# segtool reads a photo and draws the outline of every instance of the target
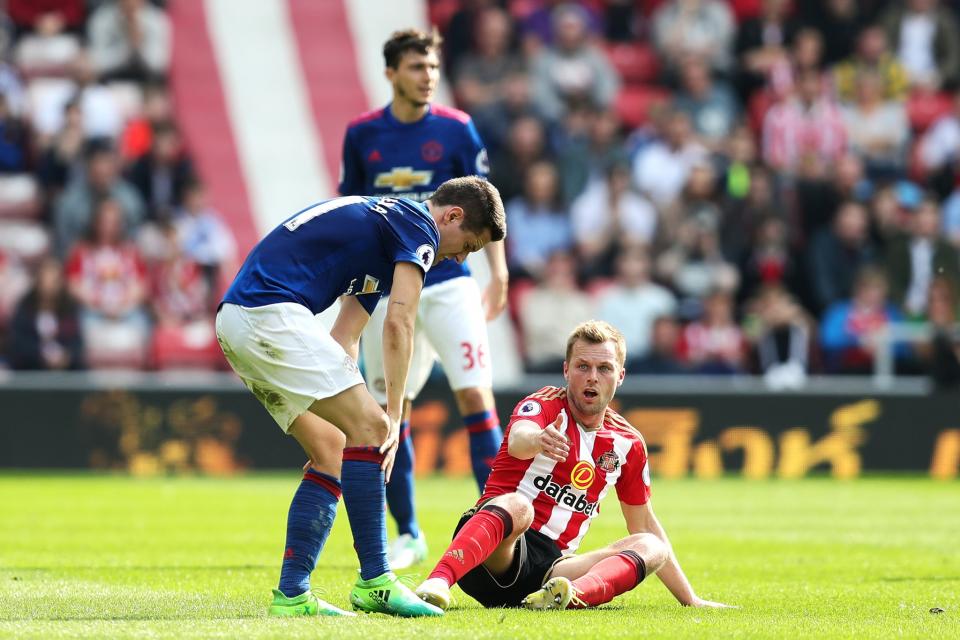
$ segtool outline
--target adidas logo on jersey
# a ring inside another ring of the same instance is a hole
[[[535,477],[533,483],[535,487],[548,496],[554,499],[557,504],[561,504],[570,508],[575,511],[591,516],[596,510],[598,502],[589,502],[583,493],[575,493],[572,489],[572,485],[568,484],[562,486],[557,483],[552,481],[552,474],[545,476],[539,476]]]

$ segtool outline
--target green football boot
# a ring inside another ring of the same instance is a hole
[[[404,617],[442,616],[444,612],[439,608],[422,600],[400,581],[394,573],[388,572],[375,578],[368,580],[359,579],[350,594],[350,600],[354,609],[370,613],[382,613]]]
[[[355,613],[340,609],[321,599],[316,595],[309,591],[292,598],[287,597],[280,591],[274,588],[273,593],[274,597],[267,614],[272,617],[319,616],[337,616],[356,617]]]

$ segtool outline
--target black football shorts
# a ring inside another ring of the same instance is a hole
[[[485,607],[519,607],[526,596],[540,589],[547,579],[555,563],[562,555],[553,540],[537,531],[529,529],[516,541],[513,564],[504,575],[494,576],[481,564],[464,575],[458,583],[462,590],[480,603]],[[454,532],[454,536],[477,511],[483,505],[478,505],[465,512],[459,520]]]

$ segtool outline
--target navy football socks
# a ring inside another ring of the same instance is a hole
[[[480,493],[482,494],[493,463],[503,439],[503,435],[497,415],[491,411],[482,411],[464,417],[464,422],[469,434],[470,452],[473,471]]]
[[[383,458],[377,447],[346,447],[343,452],[342,477],[343,496],[354,540],[354,544],[360,563],[361,578],[366,581],[390,571],[386,555],[385,500],[384,474],[380,468]]]
[[[403,421],[400,426],[400,440],[390,481],[386,486],[386,499],[389,510],[397,525],[398,535],[408,534],[415,538],[419,537],[419,529],[415,514],[414,481],[413,477],[414,457],[409,421]]]
[[[288,513],[286,543],[278,588],[286,597],[294,597],[310,590],[310,575],[314,569],[319,555],[333,525],[341,492],[340,482],[336,478],[309,468],[305,474],[293,498]]]

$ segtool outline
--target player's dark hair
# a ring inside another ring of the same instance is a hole
[[[498,241],[504,239],[506,232],[505,210],[499,192],[490,182],[478,176],[469,176],[446,180],[429,199],[435,204],[441,206],[448,205],[461,207],[464,211],[464,219],[461,226],[465,230],[472,233],[481,234],[486,230],[490,231],[491,241]]]
[[[443,40],[435,28],[430,33],[415,29],[410,29],[394,32],[382,47],[386,66],[394,69],[398,67],[404,53],[408,51],[414,51],[425,56],[431,48],[439,52]]]

